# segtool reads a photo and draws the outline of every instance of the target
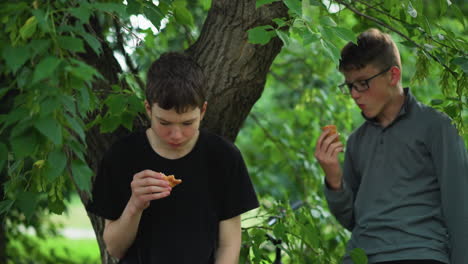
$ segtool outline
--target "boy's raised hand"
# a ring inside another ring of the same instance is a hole
[[[341,181],[342,173],[341,168],[338,157],[338,154],[344,150],[344,146],[339,139],[339,133],[332,134],[330,130],[326,129],[319,137],[316,145],[315,156],[324,171],[326,176],[326,180],[329,186],[333,189],[341,189]]]
[[[155,200],[160,199],[166,197],[170,195],[171,189],[168,182],[164,178],[163,174],[150,170],[144,170],[134,175],[131,185],[132,194],[129,203],[138,211],[142,211],[148,207],[151,200]]]

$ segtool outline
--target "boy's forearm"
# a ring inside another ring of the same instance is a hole
[[[125,254],[134,241],[137,233],[138,228],[142,213],[142,211],[138,211],[131,207],[130,207],[128,203],[120,218],[114,221],[106,220],[106,225],[104,231],[103,237],[106,245],[107,250],[109,254],[117,258],[121,259]]]
[[[216,255],[216,259],[215,264],[237,264],[239,260],[240,246],[241,245],[230,245],[226,246],[220,246],[217,250]]]

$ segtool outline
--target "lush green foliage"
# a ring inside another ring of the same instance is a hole
[[[369,27],[379,27],[393,34],[401,48],[404,67],[403,81],[424,102],[438,107],[455,119],[461,131],[466,131],[467,79],[468,64],[465,19],[463,15],[468,7],[460,1],[437,0],[430,3],[437,6],[423,5],[423,0],[351,1],[283,0],[290,10],[290,17],[274,19],[270,24],[248,30],[251,43],[264,44],[277,35],[284,43],[284,48],[272,67],[263,97],[249,116],[237,142],[244,154],[262,201],[259,221],[244,230],[244,244],[242,258],[257,263],[271,263],[274,245],[266,240],[267,234],[283,241],[281,245],[286,263],[337,263],[343,253],[347,234],[330,215],[323,198],[321,172],[313,158],[314,145],[323,124],[333,123],[339,126],[343,141],[361,120],[350,99],[338,93],[336,86],[343,79],[336,70],[340,48],[348,41],[355,41],[356,34]],[[162,0],[155,4],[151,1],[129,0],[127,6],[120,1],[26,1],[3,1],[0,5],[0,136],[0,172],[5,193],[0,206],[0,212],[6,216],[8,238],[21,237],[17,227],[21,224],[35,228],[41,238],[49,235],[49,230],[57,230],[44,225],[44,217],[51,213],[62,213],[66,207],[64,201],[75,186],[84,191],[89,191],[92,172],[86,164],[85,153],[86,147],[85,130],[97,125],[103,133],[113,131],[120,125],[132,130],[132,120],[142,109],[142,89],[144,74],[150,63],[164,51],[188,49],[199,33],[211,1]],[[80,55],[84,52],[94,52],[96,56],[104,54],[103,43],[107,43],[117,58],[121,58],[124,71],[118,75],[119,81],[108,80],[92,65],[86,63]],[[113,92],[105,98],[91,88],[94,83],[112,84]],[[288,202],[302,200],[305,204],[295,212],[290,209]],[[35,242],[24,237],[17,240],[31,250]],[[88,114],[107,108],[105,114],[88,119]],[[149,19],[153,27],[138,24],[138,17]],[[283,216],[272,226],[268,224],[268,216]],[[279,0],[257,0],[257,8]],[[89,26],[94,20],[103,32],[96,32]],[[357,250],[355,258],[363,257]],[[20,249],[9,252],[21,254]]]
[[[81,264],[85,263],[90,264],[95,264],[100,263],[99,249],[96,240],[88,239],[76,240],[61,238],[56,238],[38,239],[37,237],[24,235],[20,235],[8,244],[8,251],[13,255],[19,258],[9,260],[6,264],[24,264],[28,263],[47,264],[54,264],[58,263],[65,264]]]

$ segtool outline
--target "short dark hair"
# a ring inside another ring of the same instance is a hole
[[[341,50],[341,57],[339,65],[339,69],[341,72],[361,69],[369,65],[373,65],[381,70],[391,66],[398,66],[401,70],[401,64],[400,55],[397,47],[390,35],[383,33],[380,30],[372,28],[360,34],[357,39],[357,45],[351,41]]]
[[[192,58],[187,55],[175,52],[169,52],[160,56],[160,58],[153,62],[148,71],[147,75],[146,98],[151,107],[156,103],[162,108],[166,110],[174,108],[177,113],[183,113],[193,108],[198,107],[202,108],[206,98],[204,89],[206,84],[205,76],[202,69]]]

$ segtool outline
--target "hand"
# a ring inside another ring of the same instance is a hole
[[[315,156],[324,171],[326,176],[326,180],[329,186],[333,189],[341,189],[341,181],[342,173],[338,157],[338,154],[344,150],[344,146],[339,139],[339,134],[330,134],[330,130],[325,130],[320,136],[317,142],[315,153]]]
[[[129,203],[138,211],[142,211],[148,207],[151,200],[155,200],[160,199],[166,197],[170,195],[171,189],[168,182],[164,178],[162,174],[151,170],[144,170],[134,175],[133,179],[131,183],[132,194]]]

